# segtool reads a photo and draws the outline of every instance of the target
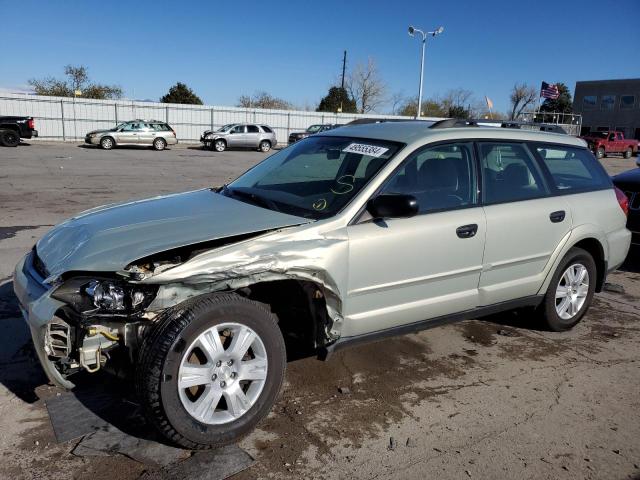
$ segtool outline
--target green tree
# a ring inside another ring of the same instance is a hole
[[[422,102],[421,114],[422,116],[433,117],[446,117],[448,112],[437,99],[428,99]],[[402,106],[399,111],[399,115],[406,116],[415,116],[417,111],[417,99],[413,98],[414,99],[408,99]]]
[[[197,105],[202,105],[203,103],[201,99],[185,84],[178,81],[175,85],[170,88],[168,93],[162,97],[161,96],[160,102],[165,103],[190,104]]]
[[[573,113],[573,103],[571,94],[569,88],[563,83],[556,83],[559,91],[559,97],[556,99],[551,99],[547,98],[540,107],[540,111],[545,112],[550,112]]]
[[[321,99],[316,111],[321,112],[329,112],[336,113],[341,107],[343,113],[357,113],[357,108],[355,100],[349,96],[347,90],[341,87],[334,86],[330,88],[327,95]]]
[[[88,75],[88,69],[84,66],[78,66],[68,65],[63,68],[67,79],[57,79],[53,77],[47,77],[43,79],[30,79],[28,82],[33,88],[36,94],[41,95],[51,96],[74,97],[76,91],[80,91],[83,98],[100,99],[117,99],[122,97],[122,88],[116,85],[104,85],[91,82]]]
[[[447,116],[451,118],[459,118],[466,119],[470,117],[470,111],[462,106],[460,105],[453,105],[449,107],[447,112]]]

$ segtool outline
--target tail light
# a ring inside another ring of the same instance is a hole
[[[616,187],[614,187],[615,192],[616,196],[617,199],[621,209],[623,210],[624,214],[628,216],[629,208],[629,200],[628,198],[623,191]]]
[[[34,119],[30,118],[27,123],[29,129],[33,130],[35,127]]]

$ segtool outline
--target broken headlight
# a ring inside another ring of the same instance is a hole
[[[51,296],[67,303],[80,313],[98,313],[128,314],[140,311],[150,304],[156,294],[156,287],[144,285],[132,285],[120,280],[108,279],[74,278],[63,283]]]

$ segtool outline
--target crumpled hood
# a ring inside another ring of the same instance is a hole
[[[110,272],[119,271],[135,260],[170,249],[206,241],[307,223],[311,220],[265,209],[223,196],[209,189],[157,197],[138,201],[95,208],[82,213],[56,226],[37,242],[36,250],[48,271],[50,280],[67,271],[97,271]]]
[[[96,130],[88,132],[86,135],[99,134],[116,131],[114,130],[116,129],[104,129],[100,130]]]

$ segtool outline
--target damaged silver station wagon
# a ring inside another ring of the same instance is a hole
[[[479,126],[467,122],[445,121],[432,124],[425,122],[395,122],[347,126],[312,136],[272,155],[228,185],[92,209],[67,220],[49,231],[15,268],[14,286],[43,368],[54,385],[72,389],[73,374],[127,365],[148,419],[169,441],[193,449],[227,444],[248,433],[269,411],[282,385],[287,356],[291,349],[325,356],[343,346],[514,308],[536,307],[542,324],[555,331],[567,330],[581,320],[608,273],[624,262],[631,236],[625,225],[624,199],[582,140],[567,135]]]

